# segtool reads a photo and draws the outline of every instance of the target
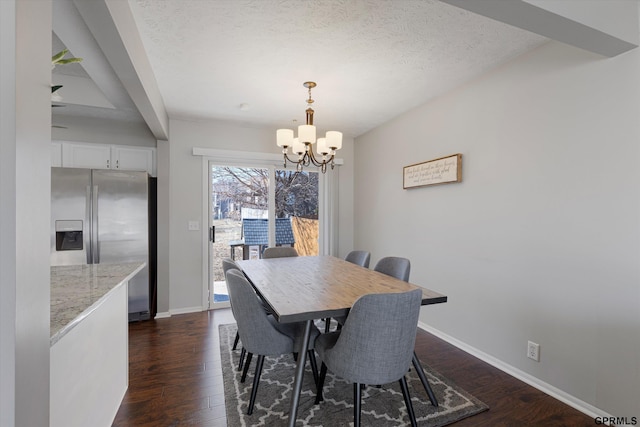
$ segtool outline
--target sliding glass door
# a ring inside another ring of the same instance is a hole
[[[249,167],[229,165],[210,161],[208,169],[208,221],[209,225],[208,266],[209,277],[208,296],[210,308],[228,307],[228,294],[222,267],[222,258],[229,257],[236,260],[261,258],[263,250],[269,246],[294,246],[301,256],[318,255],[319,251],[319,184],[319,173],[314,171],[299,172],[271,167]]]

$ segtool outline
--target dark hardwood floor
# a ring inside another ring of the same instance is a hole
[[[218,334],[218,325],[234,322],[230,309],[180,315],[169,318],[129,324],[130,381],[128,390],[114,422],[113,426],[226,426]],[[419,330],[415,350],[422,361],[489,405],[490,410],[453,424],[457,427],[540,426],[594,426],[593,419],[426,332]]]

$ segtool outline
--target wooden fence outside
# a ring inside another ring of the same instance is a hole
[[[295,240],[295,246],[300,256],[318,255],[319,253],[318,241],[319,237],[319,220],[296,217],[292,217],[292,227]]]

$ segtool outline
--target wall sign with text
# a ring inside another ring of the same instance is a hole
[[[462,182],[462,153],[449,156],[403,167],[403,189],[433,185],[458,182]]]

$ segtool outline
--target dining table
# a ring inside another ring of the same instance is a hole
[[[349,262],[333,256],[321,255],[235,261],[258,294],[271,310],[275,319],[280,323],[305,322],[304,334],[302,338],[302,348],[297,358],[294,382],[291,399],[288,426],[294,427],[296,419],[312,325],[315,320],[346,316],[357,299],[366,294],[393,293],[404,292],[418,288],[422,290],[422,305],[446,303],[447,296],[425,288]],[[420,366],[421,380],[427,389],[426,379]],[[429,398],[434,401],[434,397],[430,394]],[[414,352],[414,366],[416,357]]]

